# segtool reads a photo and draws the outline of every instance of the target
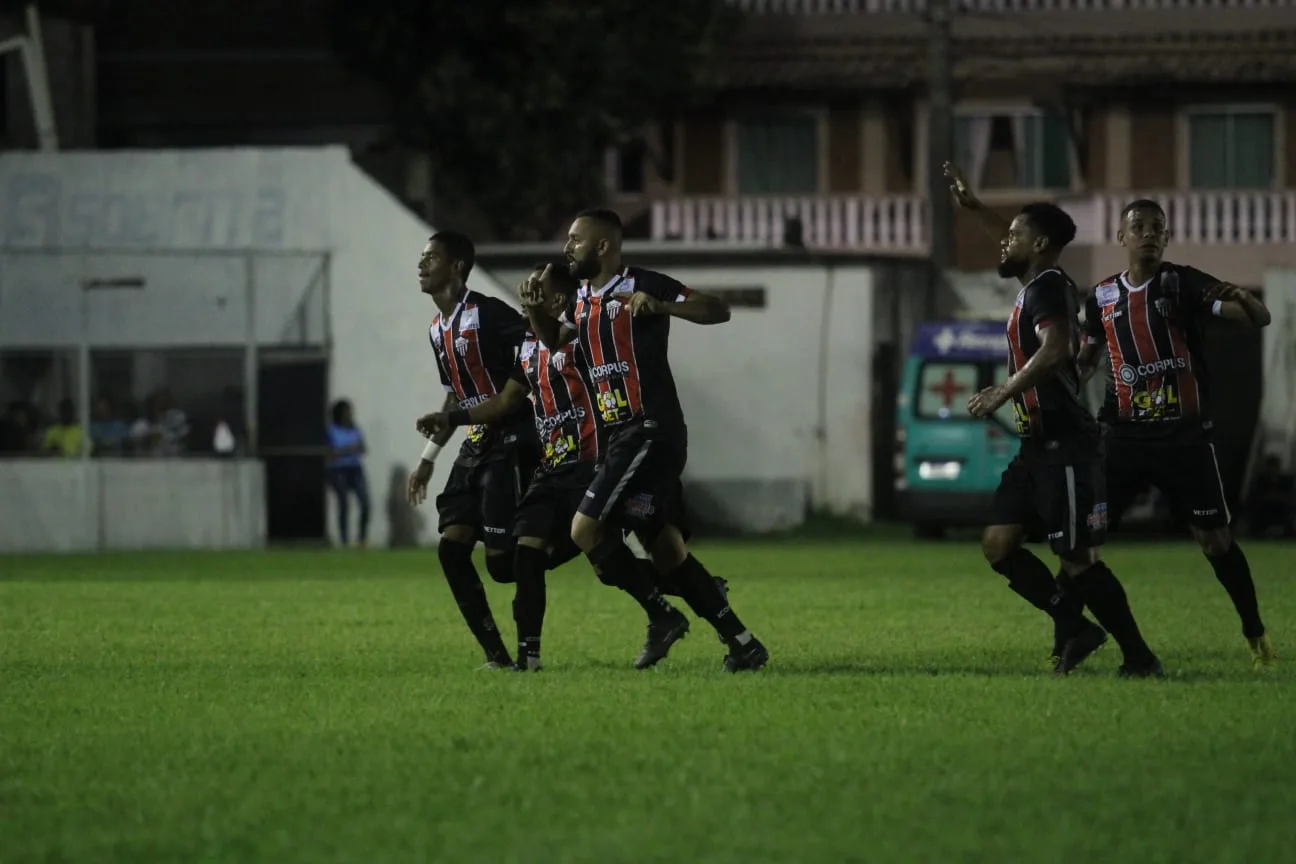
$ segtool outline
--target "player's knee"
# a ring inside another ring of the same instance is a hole
[[[583,514],[577,514],[573,520],[571,528],[571,540],[585,553],[589,553],[597,547],[603,535],[602,527],[599,522]]]
[[[1059,557],[1062,571],[1068,576],[1074,577],[1083,573],[1100,560],[1100,551],[1096,548],[1081,548],[1068,551],[1064,553],[1059,553]]]
[[[516,581],[513,555],[508,553],[513,550],[489,550],[486,556],[486,569],[493,580],[501,584],[510,584]]]
[[[448,540],[455,543],[471,547],[475,542],[475,529],[467,525],[449,525],[441,533],[442,540]]]
[[[548,552],[550,545],[548,541],[542,538],[532,537],[519,537],[516,542],[520,546]]]
[[[982,552],[987,562],[993,565],[1007,558],[1022,545],[1022,530],[1016,526],[988,526],[984,531],[982,537]]]
[[[1231,547],[1233,542],[1229,528],[1225,527],[1220,529],[1208,530],[1194,529],[1194,535],[1206,557],[1218,557],[1224,555]]]
[[[668,525],[663,527],[657,535],[648,546],[648,550],[655,567],[662,573],[670,573],[681,565],[688,557],[689,551],[681,533],[676,527]]]

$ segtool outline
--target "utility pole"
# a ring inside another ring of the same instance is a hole
[[[928,0],[927,7],[929,77],[928,143],[928,166],[930,221],[930,253],[932,262],[939,275],[952,266],[954,260],[953,203],[943,180],[942,165],[953,158],[953,106],[951,72],[951,0]],[[935,300],[934,296],[929,296],[929,304]],[[935,311],[929,306],[929,314]]]

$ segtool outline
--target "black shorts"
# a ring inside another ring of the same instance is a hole
[[[462,525],[474,528],[478,537],[488,550],[505,551],[514,544],[512,526],[517,508],[534,467],[525,454],[510,450],[507,455],[475,465],[465,465],[456,461],[442,493],[436,499],[439,520],[438,529],[442,534],[449,526]]]
[[[1231,521],[1214,446],[1209,439],[1199,435],[1190,438],[1144,439],[1109,435],[1106,442],[1106,478],[1112,522],[1117,523],[1138,494],[1150,485],[1159,489],[1176,509],[1185,513],[1194,527],[1205,531],[1227,527]]]
[[[557,546],[570,541],[571,523],[585,494],[595,475],[595,465],[585,461],[558,470],[537,472],[522,498],[513,523],[513,536],[518,537],[530,537],[546,540]]]
[[[667,431],[650,422],[623,427],[609,434],[603,450],[603,458],[578,507],[580,513],[612,526],[635,533],[647,549],[666,525],[672,525],[688,536],[687,516],[684,505],[682,474],[687,461],[687,435],[682,431]]]
[[[1084,549],[1100,547],[1105,542],[1108,511],[1104,472],[1104,461],[1100,447],[1077,448],[1075,453],[1052,452],[1026,444],[1005,471],[994,496],[994,525],[1018,525],[1042,531],[1054,552],[1062,556]]]

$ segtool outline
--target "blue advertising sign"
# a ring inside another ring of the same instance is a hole
[[[925,322],[917,326],[910,353],[926,358],[958,360],[986,360],[1007,358],[1008,348],[1005,323],[988,321],[968,321],[964,322]]]

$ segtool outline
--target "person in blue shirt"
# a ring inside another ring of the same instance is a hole
[[[328,454],[326,458],[326,478],[337,497],[340,541],[344,546],[349,544],[349,498],[354,494],[360,510],[359,545],[366,546],[370,512],[370,496],[362,462],[366,449],[363,434],[355,422],[351,402],[342,398],[332,405],[331,421],[328,425]]]

